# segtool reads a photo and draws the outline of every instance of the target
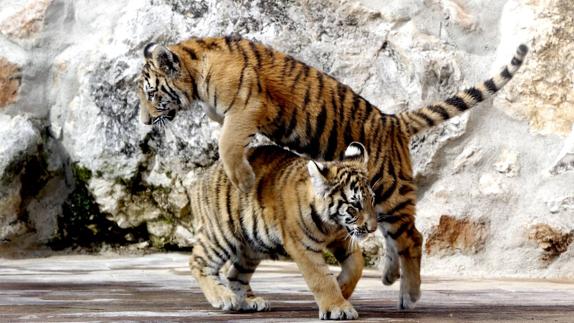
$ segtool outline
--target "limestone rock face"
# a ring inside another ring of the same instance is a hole
[[[268,44],[324,71],[347,84],[387,114],[417,108],[490,76],[508,62],[521,41],[532,48],[521,71],[496,98],[413,139],[411,148],[419,191],[417,225],[427,240],[422,272],[495,276],[574,277],[572,244],[560,243],[560,252],[541,264],[540,248],[531,237],[532,225],[548,225],[558,232],[572,232],[574,220],[573,114],[574,109],[573,4],[568,0],[547,1],[497,0],[460,1],[290,0],[271,1],[193,0],[120,0],[116,1],[4,0],[0,17],[0,120],[2,136],[0,162],[0,174],[0,245],[13,247],[25,240],[32,245],[44,245],[56,241],[79,241],[80,237],[70,237],[71,228],[82,228],[100,238],[113,231],[113,242],[150,246],[189,247],[194,237],[186,191],[202,168],[210,165],[218,158],[217,140],[221,126],[207,119],[200,104],[182,113],[164,130],[138,123],[137,81],[144,45],[151,41],[167,44],[191,37],[236,33]],[[379,235],[364,244],[371,262],[382,254]]]
[[[483,250],[488,234],[489,226],[487,220],[472,220],[467,218],[457,219],[447,215],[441,216],[438,224],[433,230],[426,240],[425,248],[428,255],[447,254],[453,254],[457,253],[468,254],[475,254]]]

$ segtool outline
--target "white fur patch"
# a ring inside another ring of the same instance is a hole
[[[362,151],[357,147],[352,145],[346,149],[345,154],[346,157],[353,157],[361,155]]]

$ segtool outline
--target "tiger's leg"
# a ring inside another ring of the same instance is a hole
[[[383,271],[382,280],[383,284],[388,286],[393,284],[400,276],[399,257],[398,250],[397,252],[395,241],[389,238],[381,223],[381,230],[385,238],[385,254],[383,259],[382,270]]]
[[[295,247],[290,247],[286,245],[288,253],[296,263],[301,271],[308,286],[313,293],[316,301],[319,306],[319,318],[323,320],[328,319],[336,320],[345,319],[354,319],[358,318],[358,314],[349,301],[344,298],[337,281],[329,269],[324,259],[321,251],[315,252],[316,251],[306,250],[303,246]]]
[[[341,290],[342,294],[345,299],[349,299],[353,292],[360,278],[361,278],[364,265],[364,261],[360,247],[348,238],[346,239],[338,240],[332,243],[328,247],[341,265],[341,271],[337,278],[337,281]]]
[[[250,281],[253,274],[260,262],[260,260],[250,259],[246,257],[242,257],[242,258],[232,263],[232,264],[227,277],[230,289],[234,291],[238,295],[241,300],[240,306],[242,311],[266,311],[270,309],[269,303],[264,299],[260,297],[256,297],[253,292],[250,285]]]
[[[223,258],[216,252],[214,247],[210,245],[209,241],[200,236],[197,243],[194,246],[189,262],[190,269],[192,274],[198,283],[203,293],[208,301],[213,307],[225,310],[240,310],[240,300],[235,293],[221,282],[219,276],[219,271],[227,259]]]
[[[383,273],[383,282],[392,283],[396,276],[397,259],[398,257],[401,272],[400,301],[398,306],[402,309],[414,308],[414,304],[420,297],[420,268],[422,252],[422,235],[416,228],[414,224],[414,215],[409,215],[401,214],[388,216],[379,224],[385,238],[385,244],[390,257],[388,267],[385,267],[388,271]]]
[[[255,177],[253,170],[245,156],[245,149],[257,131],[257,113],[250,111],[246,108],[242,112],[230,111],[225,117],[219,142],[219,153],[223,163],[225,172],[227,176],[234,186],[238,188],[245,193],[254,185]]]

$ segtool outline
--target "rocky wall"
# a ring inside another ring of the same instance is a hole
[[[5,140],[0,141],[0,252],[13,252],[22,248],[88,246],[103,242],[149,247],[187,248],[193,240],[186,189],[199,169],[216,161],[219,126],[206,118],[199,105],[179,115],[167,129],[161,131],[138,123],[135,86],[143,46],[150,41],[169,43],[189,37],[237,33],[266,43],[323,70],[347,84],[388,114],[414,108],[441,98],[494,73],[511,58],[518,44],[525,41],[532,49],[520,73],[495,99],[414,139],[411,146],[419,189],[417,226],[425,235],[424,273],[484,276],[554,277],[574,279],[574,137],[574,3],[569,0],[464,0],[348,1],[322,0],[239,1],[225,0],[122,0],[116,1],[2,0],[0,15],[0,135]],[[383,253],[379,237],[364,244],[373,263]]]

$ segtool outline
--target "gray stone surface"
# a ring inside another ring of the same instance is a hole
[[[218,125],[206,119],[199,104],[182,114],[162,132],[140,124],[137,119],[136,77],[142,63],[141,50],[148,41],[171,43],[188,37],[237,33],[269,44],[333,75],[388,113],[412,109],[441,98],[490,75],[508,61],[520,41],[530,45],[531,51],[523,68],[503,92],[476,109],[415,138],[411,145],[419,185],[418,226],[427,238],[435,231],[443,214],[456,219],[488,219],[488,235],[479,252],[468,254],[456,250],[424,256],[423,272],[484,276],[550,277],[574,279],[574,260],[572,245],[550,262],[542,261],[545,251],[528,238],[530,226],[541,223],[563,233],[574,229],[572,147],[572,130],[574,97],[572,52],[574,27],[571,1],[461,0],[422,1],[326,0],[314,1],[150,0],[93,1],[39,0],[3,0],[0,18],[0,56],[21,68],[21,82],[16,93],[0,111],[1,120],[33,119],[39,142],[30,146],[30,152],[43,171],[9,175],[0,188],[3,217],[0,224],[1,241],[0,250],[41,245],[70,233],[69,222],[99,234],[106,231],[110,220],[116,227],[114,239],[140,246],[190,246],[194,232],[188,228],[189,212],[186,188],[200,170],[217,159]],[[0,156],[0,161],[20,159],[8,141],[0,141],[0,150],[11,151]],[[147,244],[119,229],[147,229]],[[27,142],[25,122],[9,131],[23,142]],[[371,242],[365,249],[376,259],[383,251]],[[22,187],[36,187],[25,195]],[[27,146],[15,145],[27,152]]]
[[[256,294],[270,301],[271,311],[261,313],[239,313],[223,312],[212,308],[202,295],[187,266],[187,255],[170,253],[149,255],[144,257],[92,256],[64,256],[16,260],[0,259],[0,320],[13,322],[152,321],[191,322],[239,321],[260,322],[317,322],[318,308],[296,265],[289,262],[263,262],[253,276],[252,287]],[[401,311],[396,308],[397,286],[389,288],[382,285],[377,270],[366,270],[350,300],[359,314],[359,322],[527,322],[571,322],[574,314],[574,289],[572,283],[529,280],[461,280],[451,277],[424,276],[422,280],[422,297],[415,310]],[[339,269],[332,266],[332,271],[336,273]]]

